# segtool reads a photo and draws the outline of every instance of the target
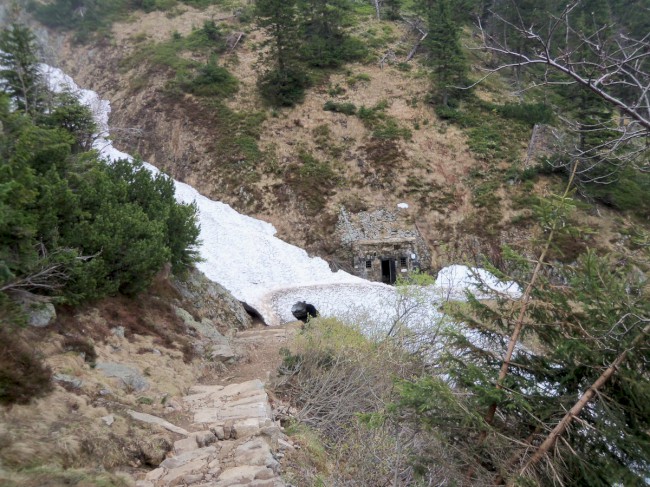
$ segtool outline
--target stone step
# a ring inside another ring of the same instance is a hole
[[[261,402],[268,401],[268,396],[264,390],[251,390],[237,395],[224,397],[216,394],[209,395],[201,397],[198,395],[191,396],[190,402],[186,401],[188,408],[192,411],[194,411],[205,408],[220,408],[230,406],[230,407],[254,402]]]
[[[203,408],[199,409],[194,412],[194,423],[199,424],[207,424],[216,423],[230,419],[258,418],[262,419],[271,418],[272,414],[271,408],[267,400],[245,404],[233,407],[211,408]]]
[[[259,379],[225,386],[209,385],[199,385],[192,387],[189,395],[183,398],[184,404],[193,415],[195,424],[208,425],[210,429],[190,433],[185,431],[186,438],[174,441],[173,455],[163,461],[158,468],[149,472],[144,479],[137,482],[136,487],[170,487],[181,486],[214,487],[286,487],[278,474],[279,463],[274,454],[278,450],[287,450],[280,447],[280,428],[272,419],[272,410],[263,384]],[[155,423],[166,422],[159,418],[134,412],[142,420],[148,420]]]
[[[258,338],[263,339],[267,339],[270,337],[284,338],[288,338],[293,335],[293,332],[289,332],[284,330],[280,330],[276,331],[274,330],[266,332],[262,331],[255,330],[253,331],[245,331],[237,333],[234,337],[236,339]]]
[[[151,424],[155,424],[160,426],[168,430],[185,436],[189,435],[189,432],[184,429],[173,424],[159,417],[144,413],[137,412],[132,410],[128,410],[127,412],[133,419],[147,423]]]

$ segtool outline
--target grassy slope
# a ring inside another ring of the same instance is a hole
[[[408,220],[416,223],[433,249],[433,267],[484,255],[499,264],[501,245],[505,243],[530,251],[534,227],[531,209],[537,197],[560,189],[560,178],[522,174],[522,164],[532,127],[500,114],[494,107],[514,100],[507,91],[507,81],[499,77],[481,85],[473,97],[463,104],[459,117],[451,121],[440,120],[435,107],[425,101],[429,87],[428,74],[417,58],[408,64],[402,62],[414,39],[402,23],[374,21],[373,12],[363,4],[353,15],[353,32],[367,43],[370,52],[364,62],[319,75],[319,82],[308,92],[304,103],[291,109],[273,110],[263,107],[256,90],[259,55],[264,36],[247,18],[229,18],[219,23],[226,38],[232,31],[246,34],[235,50],[223,49],[218,62],[238,79],[238,92],[226,96],[198,97],[181,88],[184,81],[191,78],[209,59],[213,49],[196,34],[205,20],[228,18],[234,5],[198,9],[182,6],[171,12],[133,13],[131,21],[113,24],[111,44],[101,49],[101,63],[87,58],[85,46],[72,47],[68,58],[85,59],[75,74],[113,100],[116,125],[144,127],[144,136],[135,138],[116,132],[118,143],[138,153],[212,197],[228,202],[241,211],[275,223],[282,238],[345,264],[346,260],[333,231],[341,204],[352,210],[391,208],[403,200],[410,204]],[[626,229],[635,224],[601,207],[599,214],[587,204],[574,215],[574,220],[599,231],[562,242],[555,255],[569,261],[586,245],[610,250],[625,240]],[[322,110],[327,103],[356,108],[356,115]],[[390,49],[395,53],[395,62],[380,68],[377,61]],[[379,117],[359,116],[361,106],[366,116],[376,106]],[[482,60],[470,53],[470,65]]]

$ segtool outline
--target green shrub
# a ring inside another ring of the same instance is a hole
[[[258,85],[261,95],[270,105],[278,107],[291,107],[303,101],[305,89],[312,85],[309,77],[301,70],[287,70],[283,72],[276,70],[269,71],[259,78]]]
[[[305,203],[309,213],[315,214],[324,208],[328,194],[337,184],[339,180],[338,176],[331,167],[329,163],[318,160],[311,154],[303,150],[298,155],[299,163],[291,166],[286,177],[289,183],[294,190]]]
[[[342,113],[346,115],[354,115],[357,110],[356,106],[352,103],[347,102],[345,103],[338,103],[329,99],[323,106],[323,110],[330,111],[338,113]]]
[[[587,183],[582,185],[589,194],[601,202],[618,210],[630,212],[645,219],[650,218],[650,175],[630,168],[623,171],[619,172],[615,180],[609,184],[605,185],[594,183]]]
[[[373,132],[373,137],[380,139],[397,139],[401,138],[408,140],[412,138],[412,133],[410,129],[404,127],[400,127],[396,120],[391,118],[388,118],[381,123],[377,125]]]
[[[538,123],[548,124],[552,123],[554,119],[554,115],[550,106],[542,103],[507,103],[495,107],[496,111],[505,118],[516,120],[530,125],[531,127]]]
[[[238,81],[235,77],[231,75],[227,69],[216,64],[216,60],[213,58],[206,64],[198,69],[197,73],[192,79],[181,83],[181,88],[185,91],[194,94],[198,96],[223,98],[233,94],[238,90]]]
[[[118,161],[111,164],[98,160],[96,152],[73,152],[76,141],[74,131],[85,124],[84,111],[70,106],[70,100],[66,99],[66,115],[83,114],[79,124],[72,119],[56,117],[57,107],[33,120],[20,113],[12,113],[6,104],[0,103],[0,156],[5,162],[0,168],[0,211],[4,217],[0,220],[0,284],[10,289],[25,276],[33,275],[53,266],[58,269],[44,287],[36,286],[34,290],[59,296],[70,302],[77,302],[119,292],[134,294],[147,287],[155,274],[170,260],[177,271],[197,260],[195,247],[199,235],[195,206],[175,203],[173,180],[161,174],[153,175],[138,161]]]
[[[51,391],[52,387],[51,378],[51,371],[36,354],[28,342],[21,336],[20,331],[4,319],[5,310],[0,306],[0,340],[3,350],[0,354],[0,404],[4,405],[11,404],[24,404]]]

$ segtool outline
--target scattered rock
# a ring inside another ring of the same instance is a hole
[[[199,448],[199,446],[194,436],[190,436],[190,437],[179,440],[174,442],[174,447],[173,447],[175,455],[180,455],[187,452],[195,450]]]
[[[100,419],[107,425],[110,426],[114,423],[115,419],[113,415],[111,413],[110,415],[104,416]]]
[[[174,457],[169,458],[163,461],[159,466],[169,469],[169,470],[178,468],[188,463],[197,461],[198,460],[203,460],[207,464],[217,452],[216,448],[213,446],[201,448],[192,451],[188,451]]]
[[[208,430],[201,431],[192,433],[192,435],[195,439],[196,443],[201,447],[205,447],[210,445],[216,442],[217,438],[213,432]]]
[[[278,463],[272,455],[269,445],[260,436],[247,441],[236,448],[234,457],[236,463],[242,465],[264,466],[276,470],[278,466]]]
[[[155,424],[160,426],[170,431],[186,436],[190,435],[186,430],[171,423],[163,419],[149,414],[137,412],[132,410],[128,410],[127,412],[133,419],[147,423],[151,424]]]
[[[224,427],[222,426],[214,426],[211,428],[217,439],[221,441],[225,439],[225,434]]]
[[[102,372],[105,376],[118,378],[123,382],[125,386],[131,389],[135,392],[143,392],[149,388],[149,383],[136,368],[122,364],[106,362],[107,363],[99,363],[96,365],[96,369]]]
[[[214,344],[209,354],[210,359],[214,361],[223,362],[227,362],[231,361],[235,359],[236,355],[234,351],[228,343]]]
[[[227,486],[231,485],[249,483],[260,473],[266,470],[266,467],[245,465],[227,469],[223,471],[219,477],[219,485]]]
[[[260,434],[260,422],[258,418],[246,418],[234,422],[231,433],[232,437],[236,439],[241,439],[246,438]]]
[[[169,399],[164,405],[174,411],[182,411],[183,409],[182,405],[175,399]]]
[[[167,472],[161,480],[165,485],[179,485],[183,483],[182,481],[185,476],[190,474],[199,473],[202,469],[206,467],[207,461],[204,459],[197,459],[167,471]]]
[[[53,374],[53,379],[58,382],[61,382],[65,384],[74,388],[81,388],[84,383],[81,379],[73,377],[69,375],[60,373]]]
[[[125,328],[122,326],[117,326],[119,327],[112,328],[111,331],[113,335],[119,338],[125,338]]]
[[[17,301],[27,316],[27,321],[30,326],[41,328],[50,325],[56,318],[56,311],[53,304],[43,300],[43,298],[27,293],[20,293]]]

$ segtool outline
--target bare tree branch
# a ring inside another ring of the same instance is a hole
[[[581,0],[573,0],[558,16],[549,15],[549,21],[545,27],[526,24],[513,1],[513,6],[516,10],[515,21],[507,19],[492,11],[494,22],[509,32],[510,37],[496,28],[488,29],[479,21],[478,25],[481,42],[480,47],[475,48],[494,55],[502,61],[495,67],[481,68],[486,74],[465,89],[472,88],[493,74],[509,69],[529,68],[534,80],[523,91],[536,87],[554,85],[578,85],[591,92],[621,114],[621,121],[617,127],[610,123],[589,127],[573,123],[569,125],[570,129],[577,132],[588,130],[608,131],[611,135],[602,144],[585,151],[576,146],[572,148],[571,155],[583,159],[607,159],[626,163],[630,161],[640,162],[642,169],[648,166],[647,152],[650,133],[650,33],[639,39],[634,39],[610,25],[597,25],[593,32],[587,33],[573,26],[570,15],[581,4]],[[512,47],[511,36],[525,43],[526,48]],[[542,73],[535,70],[536,66],[545,67]]]

